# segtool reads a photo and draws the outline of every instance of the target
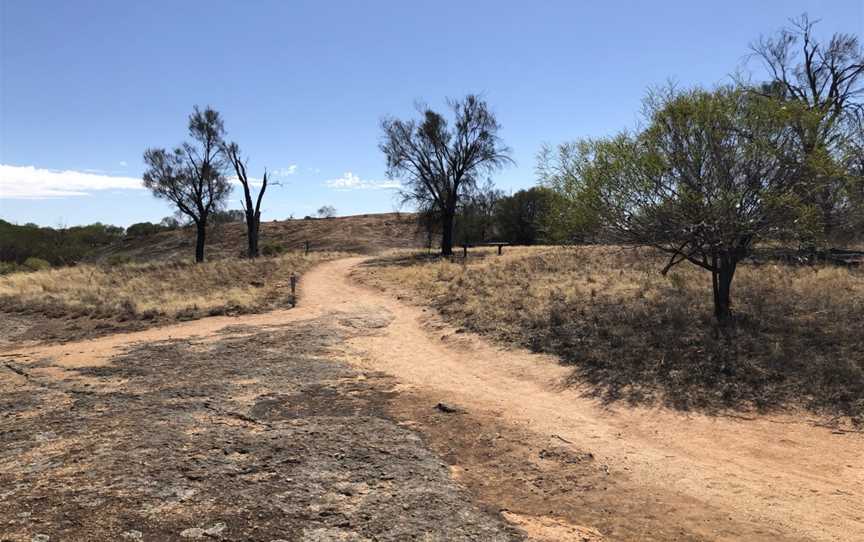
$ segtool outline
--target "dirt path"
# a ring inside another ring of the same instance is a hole
[[[343,358],[360,367],[382,371],[395,377],[407,390],[421,392],[544,439],[556,439],[590,455],[611,475],[621,474],[628,481],[617,490],[637,492],[677,513],[661,520],[681,524],[693,537],[709,539],[763,539],[864,540],[864,434],[835,432],[799,417],[779,416],[740,419],[676,413],[664,409],[624,408],[609,410],[560,384],[569,372],[549,357],[495,348],[479,338],[442,325],[428,312],[354,284],[348,276],[361,257],[325,263],[303,276],[299,308],[236,318],[213,318],[82,342],[42,348],[23,348],[4,354],[22,362],[48,356],[67,367],[99,365],[137,342],[209,336],[230,325],[269,326],[341,312],[386,311],[393,320],[373,335],[363,335],[350,339],[341,350]],[[545,518],[523,527],[541,540],[551,528]]]

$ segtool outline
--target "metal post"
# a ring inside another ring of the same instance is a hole
[[[305,254],[308,255],[310,248],[310,243],[308,240],[304,242],[305,250]]]
[[[290,276],[291,301],[292,307],[296,306],[296,288],[297,278],[296,274],[292,272]]]

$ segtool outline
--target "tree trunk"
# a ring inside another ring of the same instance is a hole
[[[260,219],[260,213],[247,213],[246,217],[247,229],[247,235],[248,247],[247,254],[250,259],[256,258],[260,255],[258,243],[259,239]]]
[[[454,226],[455,210],[446,209],[442,214],[442,233],[441,254],[444,256],[448,256],[452,255]]]
[[[206,236],[206,221],[202,220],[196,222],[196,244],[195,259],[196,263],[202,263],[204,260],[204,251]]]
[[[737,266],[737,259],[730,255],[726,254],[722,254],[714,257],[714,269],[712,272],[712,281],[714,305],[714,314],[719,324],[724,325],[730,322],[732,317],[731,306],[731,286]]]

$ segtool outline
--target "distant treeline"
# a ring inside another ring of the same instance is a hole
[[[517,245],[552,244],[564,244],[587,240],[582,238],[574,238],[574,232],[590,231],[579,224],[573,224],[574,218],[563,212],[564,204],[562,196],[552,189],[540,186],[520,190],[508,196],[489,182],[466,197],[459,203],[454,223],[454,240],[456,244],[475,244],[487,242],[505,242]],[[440,221],[433,211],[420,211],[419,222],[425,233],[428,246],[432,246],[440,235]]]
[[[135,238],[178,229],[186,226],[174,217],[167,217],[157,223],[143,222],[133,224],[126,228],[97,222],[89,225],[68,227],[43,227],[32,223],[17,225],[0,219],[0,273],[17,270],[22,266],[26,269],[37,269],[49,266],[72,265],[81,261],[98,249],[127,238]],[[214,222],[218,224],[243,221],[243,211],[227,210],[216,213]]]

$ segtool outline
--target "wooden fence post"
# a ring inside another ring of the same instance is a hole
[[[306,255],[308,255],[310,248],[310,240],[309,242],[308,240],[304,242],[305,252]]]
[[[294,307],[296,306],[296,290],[297,278],[296,274],[292,272],[290,276],[291,301],[291,306]]]

